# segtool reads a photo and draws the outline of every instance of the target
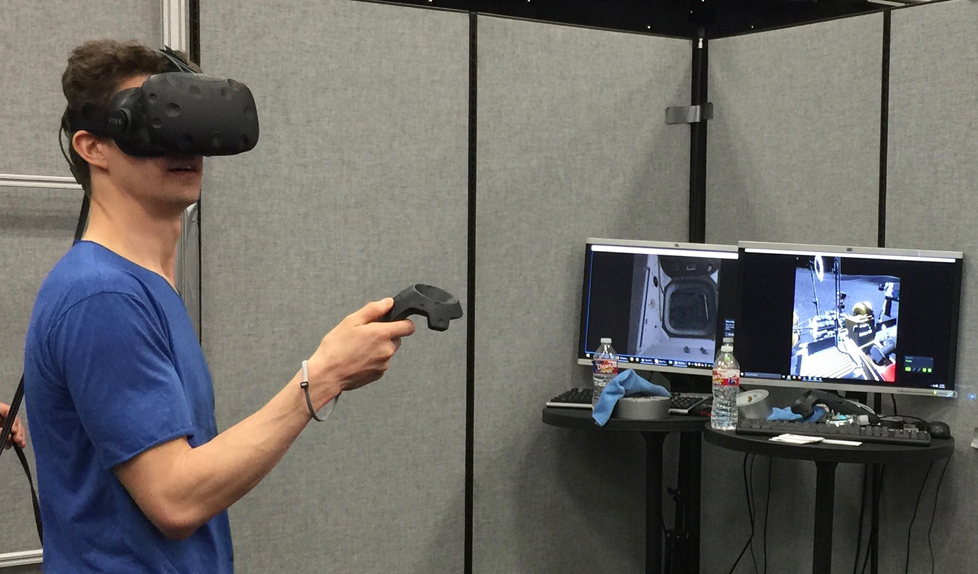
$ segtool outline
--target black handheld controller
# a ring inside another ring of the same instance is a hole
[[[429,329],[437,331],[444,331],[448,329],[450,321],[461,318],[463,314],[461,306],[458,300],[446,291],[429,285],[417,284],[402,291],[394,297],[394,304],[391,310],[380,319],[380,321],[397,321],[405,319],[412,315],[422,315],[426,317]]]

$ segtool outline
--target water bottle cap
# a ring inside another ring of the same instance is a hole
[[[733,337],[724,337],[723,339],[723,343],[732,343],[733,341]]]
[[[612,344],[612,339],[610,338],[601,338],[600,341],[601,344],[608,344],[608,345]]]

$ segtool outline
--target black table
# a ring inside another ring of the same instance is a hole
[[[835,471],[838,463],[847,463],[873,465],[926,463],[950,457],[954,450],[954,439],[933,439],[928,447],[870,443],[862,443],[859,447],[820,444],[796,445],[771,441],[768,437],[737,434],[733,431],[718,431],[711,428],[707,423],[704,427],[704,439],[713,445],[732,450],[758,455],[816,462],[817,469],[815,509],[813,574],[829,574],[831,567],[835,482]],[[878,522],[874,520],[872,539],[874,544],[878,537]],[[873,562],[874,573],[878,565],[874,551]],[[874,514],[878,517],[878,509],[874,507]]]
[[[661,524],[662,497],[663,444],[666,436],[674,432],[680,432],[679,486],[683,491],[683,508],[677,515],[683,524],[683,533],[678,533],[677,544],[680,550],[687,573],[699,573],[701,453],[701,437],[707,418],[690,416],[671,416],[666,419],[651,421],[626,420],[613,418],[603,427],[597,425],[591,417],[591,409],[574,409],[545,407],[543,411],[543,422],[550,425],[574,429],[607,432],[639,432],[645,440],[646,446],[646,574],[658,574],[662,572],[663,560]],[[672,559],[671,553],[667,558]]]

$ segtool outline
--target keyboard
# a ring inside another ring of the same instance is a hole
[[[670,414],[686,415],[691,414],[697,414],[710,403],[713,394],[703,393],[676,393],[671,396]],[[546,407],[591,409],[593,389],[585,389],[575,388],[558,395],[546,403]]]
[[[593,389],[589,389],[574,388],[555,397],[546,403],[546,407],[573,408],[582,408],[591,409],[592,403]]]
[[[740,420],[736,429],[737,434],[761,436],[777,436],[783,434],[791,434],[861,442],[921,446],[929,446],[931,438],[928,432],[919,430],[892,429],[880,426],[859,426],[855,425],[839,426],[823,424],[785,421]]]
[[[710,405],[713,397],[711,393],[674,393],[671,397],[670,413],[681,415],[697,414]]]

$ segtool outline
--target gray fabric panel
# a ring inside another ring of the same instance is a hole
[[[973,495],[976,479],[975,450],[969,447],[978,415],[978,401],[970,400],[966,394],[978,392],[978,385],[973,374],[978,370],[978,292],[975,288],[978,239],[973,222],[978,214],[973,197],[978,186],[978,164],[975,160],[975,150],[978,146],[978,50],[973,37],[978,27],[978,4],[968,1],[956,1],[895,11],[892,17],[887,210],[886,233],[888,246],[930,249],[949,249],[965,252],[956,377],[960,399],[900,398],[900,412],[948,422],[957,441],[956,453],[947,472],[941,494],[933,534],[937,572],[973,572],[978,553],[974,545],[958,543],[963,533],[973,533],[978,526],[978,503]],[[926,569],[930,563],[925,543],[914,542],[911,569]],[[922,506],[928,511],[933,507],[933,487],[936,477],[932,475]],[[919,488],[923,470],[902,481],[904,488]],[[907,500],[892,510],[907,517],[913,506]],[[895,539],[900,530],[888,533]]]
[[[78,191],[29,188],[0,187],[0,269],[4,270],[0,276],[0,402],[10,403],[23,370],[24,341],[37,291],[49,271],[70,247],[79,208]],[[0,459],[0,496],[5,534],[0,539],[0,554],[40,548],[36,532],[28,482],[13,451],[7,451]],[[33,451],[30,447],[24,450],[31,462],[33,472]],[[23,407],[20,416],[23,422],[28,423]]]
[[[710,99],[715,105],[716,118],[710,122],[707,203],[707,241],[721,243],[750,240],[873,246],[877,245],[883,15],[876,14],[710,42]],[[744,542],[744,537],[726,535],[729,531],[748,532],[742,455],[707,445],[704,449],[703,519],[702,538],[709,551],[702,554],[703,572],[728,572]],[[775,460],[767,554],[772,566],[810,562],[812,552],[815,474],[814,463]],[[856,465],[839,465],[836,484],[836,516],[833,570],[850,571],[854,557],[862,472]],[[786,406],[799,394],[797,390],[773,389],[773,405]],[[763,497],[768,461],[756,461],[754,486]]]
[[[202,57],[205,70],[245,81],[256,94],[263,132],[255,152],[208,161],[201,213],[203,268],[203,343],[215,379],[218,421],[223,429],[250,415],[296,373],[330,328],[369,300],[395,294],[413,283],[437,284],[462,299],[467,316],[444,333],[432,333],[419,321],[419,333],[405,341],[386,378],[343,397],[328,423],[311,423],[269,477],[230,510],[238,572],[459,572],[463,567],[464,542],[465,338],[469,310],[466,302],[468,15],[349,1],[202,2]]]
[[[0,15],[0,47],[5,56],[0,60],[0,83],[3,87],[4,105],[0,107],[0,146],[0,173],[71,176],[58,148],[57,131],[66,104],[61,88],[61,76],[67,64],[67,57],[72,49],[85,41],[104,37],[139,40],[153,47],[161,43],[161,14],[159,2],[122,0],[97,0],[82,2],[67,0],[4,0]]]
[[[585,238],[592,236],[669,240],[687,239],[689,128],[664,124],[665,107],[689,102],[690,42],[480,16],[479,20],[477,249],[474,483],[474,571],[480,573],[644,572],[644,450],[641,438],[630,433],[592,433],[548,427],[540,421],[544,401],[569,388],[591,384],[587,368],[575,365]]]
[[[709,99],[714,103],[716,118],[709,123],[707,210],[707,242],[728,243],[747,240],[876,245],[879,168],[882,31],[882,14],[866,16],[713,41],[710,45]]]

